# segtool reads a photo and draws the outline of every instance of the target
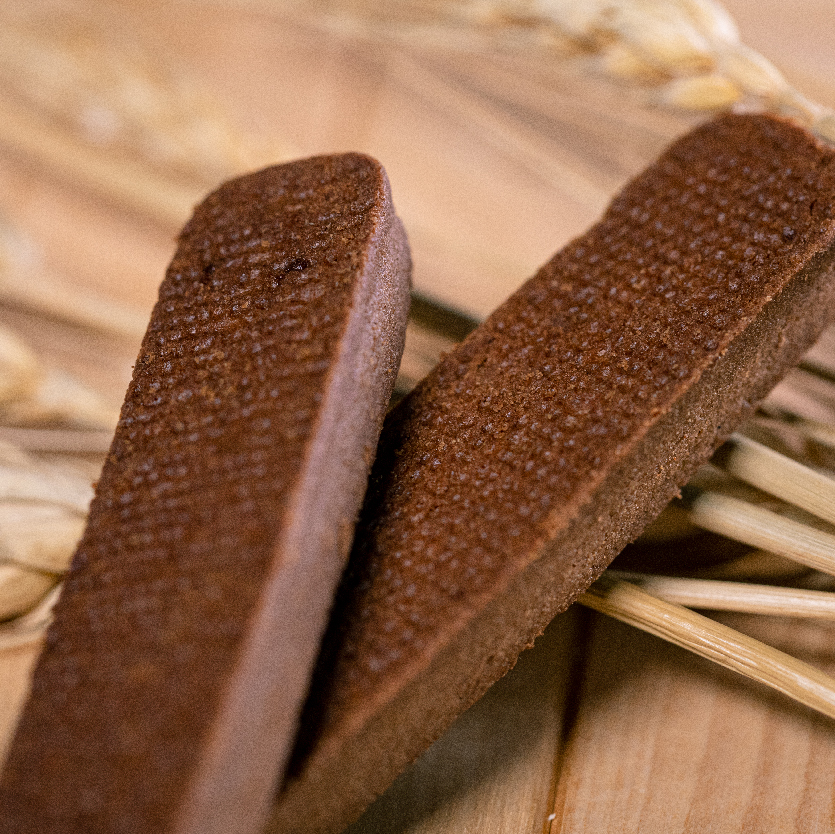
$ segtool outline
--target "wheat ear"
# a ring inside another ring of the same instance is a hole
[[[568,56],[586,56],[604,76],[650,91],[658,104],[689,110],[716,111],[734,106],[753,107],[795,118],[825,140],[835,143],[835,113],[800,94],[770,61],[741,42],[736,24],[723,6],[713,0],[459,0],[453,3],[436,0],[401,0],[380,5],[370,0],[332,0],[327,7],[331,24],[352,35],[367,30],[402,37],[431,34],[437,41],[437,30],[446,24],[444,43],[453,42],[456,31],[466,39],[473,30],[492,41],[513,45],[521,34],[562,59]]]

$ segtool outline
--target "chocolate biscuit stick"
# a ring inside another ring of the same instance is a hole
[[[335,586],[341,574],[403,345],[411,268],[407,244],[380,164],[364,156],[350,154],[291,163],[229,182],[206,199],[184,229],[141,348],[114,441],[43,652],[0,786],[0,832],[154,833],[259,832],[289,752]]]

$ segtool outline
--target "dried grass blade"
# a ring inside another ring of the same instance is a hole
[[[788,503],[792,504],[830,523],[835,524],[835,480],[805,466],[763,445],[741,435],[736,434],[716,452],[712,460],[714,464],[729,474]]]
[[[693,524],[751,546],[772,552],[826,573],[835,574],[835,536],[783,516],[743,500],[717,492],[692,489],[685,491],[688,515]]]
[[[835,679],[805,663],[685,608],[656,598],[630,583],[615,580],[604,575],[578,599],[581,604],[652,634],[779,691],[789,697],[831,718],[835,718]]]
[[[607,575],[611,579],[632,583],[648,593],[665,601],[690,608],[791,617],[829,619],[835,620],[835,593],[739,582],[699,579],[630,573],[608,570]]]
[[[55,575],[31,570],[12,564],[0,564],[0,621],[7,620],[22,615],[36,606],[57,583],[59,578]]]
[[[52,610],[60,595],[62,585],[56,585],[43,599],[38,605],[27,613],[7,623],[0,624],[0,651],[10,650],[40,640],[52,620]]]

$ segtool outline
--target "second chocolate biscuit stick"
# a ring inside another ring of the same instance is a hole
[[[597,225],[558,254],[459,346],[402,402],[387,420],[347,576],[340,592],[288,780],[278,799],[270,831],[291,834],[337,832],[495,680],[505,673],[555,614],[565,609],[664,506],[805,350],[835,313],[835,152],[790,123],[764,116],[726,116],[687,135],[623,190]]]

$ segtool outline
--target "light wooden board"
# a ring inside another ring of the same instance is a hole
[[[303,155],[346,149],[369,151],[384,161],[413,245],[417,288],[475,315],[484,316],[558,248],[593,222],[610,196],[695,118],[644,108],[626,91],[599,83],[578,67],[553,64],[540,54],[459,52],[421,43],[392,45],[327,34],[308,14],[275,1],[194,0],[168,4],[136,0],[119,5],[126,26],[153,44],[161,59],[183,66],[203,83],[252,145]],[[568,832],[820,832],[834,830],[835,726],[683,653],[597,616],[573,613],[562,620],[518,666],[358,822],[351,833]],[[0,148],[0,217],[24,233],[40,253],[44,273],[147,312],[174,244],[175,226],[171,220],[137,208],[22,153]],[[747,42],[774,59],[800,88],[835,107],[835,11],[830,0],[728,2]],[[129,378],[136,342],[109,340],[6,309],[0,319],[26,335],[52,362],[78,374],[117,404]],[[728,621],[826,668],[835,669],[831,626],[774,625],[739,617]],[[34,647],[0,654],[0,749],[7,743],[35,655]]]
[[[646,634],[637,635],[625,625],[594,617],[580,707],[565,751],[552,831],[571,834],[590,831],[629,834],[640,832],[693,832],[830,831],[834,823],[832,776],[835,763],[835,732],[830,721]],[[740,616],[723,618],[724,622],[833,672],[832,627],[771,621]]]

